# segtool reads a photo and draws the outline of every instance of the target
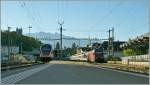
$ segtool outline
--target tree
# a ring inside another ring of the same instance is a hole
[[[53,50],[53,56],[56,58],[58,58],[60,52],[58,51],[60,50],[55,50],[57,49]]]
[[[60,50],[60,45],[58,41],[56,44],[56,48],[54,49],[59,50]]]
[[[72,45],[72,48],[75,49],[76,48],[76,44],[75,41]]]
[[[39,41],[34,38],[22,35],[18,35],[15,31],[11,32],[4,31],[3,33],[1,30],[1,41],[2,39],[1,45],[4,46],[9,46],[7,45],[12,46],[17,46],[21,47],[22,44],[22,47],[23,51],[32,51],[34,49],[40,48],[41,44],[42,44],[41,41]]]
[[[72,50],[71,55],[72,55],[76,54],[76,50],[77,46],[76,48],[76,43],[73,43],[72,46]]]
[[[136,55],[136,52],[132,49],[131,49],[127,48],[129,49],[125,49],[124,48],[123,53],[125,56],[129,56]]]
[[[56,47],[53,51],[53,53],[54,57],[58,58],[60,55],[60,45],[58,41],[56,44]]]

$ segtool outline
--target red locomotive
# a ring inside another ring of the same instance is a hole
[[[97,62],[101,63],[105,62],[105,60],[103,50],[102,48],[97,48],[93,49],[93,50],[88,52],[88,56],[86,57],[89,59],[86,59],[90,62]]]

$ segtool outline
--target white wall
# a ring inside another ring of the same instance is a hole
[[[2,62],[5,61],[9,60],[8,59],[7,54],[8,56],[8,47],[6,46],[1,46],[1,56]],[[9,49],[10,53],[16,53],[14,54],[19,53],[19,47],[17,46],[10,46],[10,51]]]

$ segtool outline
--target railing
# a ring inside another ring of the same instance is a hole
[[[131,71],[143,73],[149,74],[149,61],[148,63],[149,59],[149,55],[148,54],[146,55],[138,55],[132,56],[122,57],[122,61],[109,61],[106,63],[110,63],[108,64],[113,65],[113,63],[116,67],[116,69],[126,70]]]
[[[139,62],[148,62],[149,60],[149,55],[147,54],[145,55],[139,55],[131,56],[121,57],[122,59],[122,61],[126,61]]]

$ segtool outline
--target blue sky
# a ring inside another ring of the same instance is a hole
[[[148,10],[148,0],[105,0],[107,1],[102,0],[98,1],[99,0],[89,1],[81,1],[77,0],[71,1],[64,1],[66,0],[60,1],[44,1],[40,0],[42,1],[2,1],[1,6],[1,23],[2,29],[7,29],[7,25],[8,26],[12,27],[11,31],[16,29],[16,27],[21,27],[23,28],[23,32],[24,34],[29,32],[28,27],[32,26],[31,33],[43,31],[44,32],[49,32],[53,33],[58,32],[59,34],[59,30],[58,20],[60,21],[64,21],[64,23],[63,28],[64,26],[65,31],[63,31],[64,35],[81,38],[85,37],[86,39],[89,35],[92,38],[106,38],[108,37],[108,33],[107,31],[113,27],[115,28],[115,40],[122,40],[124,41],[142,34],[148,32],[148,21],[149,23]]]

